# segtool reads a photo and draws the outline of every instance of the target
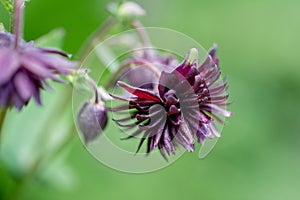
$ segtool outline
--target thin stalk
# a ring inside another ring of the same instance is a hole
[[[115,82],[117,79],[125,69],[132,67],[142,66],[146,67],[149,71],[153,72],[153,73],[158,79],[160,76],[160,71],[154,66],[150,63],[144,60],[135,59],[131,59],[126,62],[123,63],[119,68],[110,78],[106,83],[104,86],[105,89],[107,89],[111,87]]]
[[[104,39],[104,38],[109,31],[116,25],[117,21],[114,17],[109,17],[92,35],[87,42],[79,52],[77,56],[80,62],[81,63],[82,63],[84,59],[88,56],[91,51],[95,46],[97,44]]]
[[[15,0],[14,9],[14,17],[13,32],[15,35],[15,42],[14,46],[16,50],[17,49],[21,40],[23,33],[23,22],[24,0]]]
[[[89,84],[93,87],[95,94],[95,103],[98,104],[99,102],[99,96],[100,98],[99,94],[99,90],[98,86],[92,78],[89,77],[91,76],[85,75],[85,77]]]
[[[138,35],[140,38],[141,42],[142,42],[144,47],[150,47],[152,46],[148,35],[147,32],[146,32],[144,27],[140,21],[136,20],[132,22],[131,25],[136,31]]]
[[[2,133],[2,129],[6,115],[8,109],[6,106],[5,108],[1,108],[0,111],[0,143],[1,145]]]

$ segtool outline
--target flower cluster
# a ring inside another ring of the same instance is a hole
[[[167,158],[167,155],[174,154],[178,144],[182,145],[186,150],[190,152],[194,151],[194,138],[196,137],[199,143],[203,143],[205,139],[209,138],[220,137],[220,134],[217,129],[215,122],[224,123],[222,117],[229,117],[233,114],[226,110],[228,96],[227,91],[227,84],[225,80],[221,79],[221,72],[219,66],[219,61],[216,55],[216,46],[210,50],[206,60],[202,64],[198,65],[198,51],[192,48],[182,63],[170,69],[167,68],[161,72],[157,86],[152,90],[132,86],[123,82],[117,84],[131,94],[130,96],[119,96],[112,94],[115,99],[127,102],[126,104],[112,108],[112,112],[117,113],[128,111],[129,117],[114,119],[119,126],[128,128],[134,130],[128,138],[140,136],[140,142],[137,151],[138,152],[146,139],[147,141],[147,153],[149,153],[157,147],[164,158]]]
[[[39,105],[41,104],[40,93],[40,89],[43,89],[47,84],[47,79],[51,79],[55,81],[62,82],[63,80],[56,75],[66,75],[72,72],[72,68],[77,64],[62,58],[69,56],[65,53],[54,49],[42,48],[36,47],[33,42],[28,42],[28,43],[21,39],[19,39],[17,48],[15,44],[17,38],[14,35],[7,32],[1,32],[0,37],[0,107],[7,107],[14,106],[18,109],[21,110],[23,106],[28,104],[29,100],[33,97]]]

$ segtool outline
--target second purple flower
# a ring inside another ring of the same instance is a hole
[[[178,144],[182,145],[186,150],[190,152],[194,151],[195,136],[198,142],[202,143],[209,138],[220,137],[220,134],[216,127],[216,123],[224,123],[223,117],[229,117],[233,114],[226,110],[228,96],[227,91],[227,82],[221,78],[221,72],[219,66],[219,61],[216,55],[216,46],[209,53],[206,60],[200,65],[198,63],[198,51],[193,49],[189,52],[183,62],[176,67],[170,70],[163,70],[160,75],[158,84],[154,90],[149,90],[132,86],[120,81],[117,84],[131,94],[131,96],[123,96],[112,95],[115,99],[127,102],[128,103],[111,109],[115,113],[121,113],[128,110],[129,115],[123,118],[115,119],[116,123],[121,127],[134,130],[126,139],[140,136],[140,142],[137,149],[137,153],[147,139],[147,153],[151,153],[157,146],[163,157],[167,159],[166,155],[174,154]]]

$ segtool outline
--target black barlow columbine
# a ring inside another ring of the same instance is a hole
[[[115,99],[128,102],[128,104],[115,107],[111,109],[114,114],[127,112],[130,116],[117,119],[114,119],[120,127],[132,128],[133,132],[126,139],[140,136],[140,142],[137,149],[137,153],[146,139],[147,141],[147,154],[157,147],[164,158],[167,159],[167,155],[174,154],[178,144],[182,145],[186,150],[190,152],[194,151],[194,137],[196,137],[199,143],[203,143],[207,138],[221,137],[217,128],[215,122],[224,123],[223,117],[229,117],[233,114],[226,110],[228,96],[227,91],[227,82],[221,78],[221,74],[219,66],[219,61],[216,55],[216,45],[209,52],[206,60],[200,66],[198,63],[198,53],[197,49],[191,49],[182,63],[175,68],[163,70],[159,78],[157,86],[154,90],[149,90],[132,86],[122,82],[118,82],[119,85],[132,95],[120,96],[111,94]]]
[[[72,72],[76,64],[76,63],[65,59],[62,57],[69,57],[66,53],[53,49],[43,48],[36,47],[32,41],[27,43],[23,40],[19,38],[18,45],[16,45],[16,39],[15,35],[5,32],[0,32],[0,107],[8,107],[13,106],[20,110],[21,110],[23,106],[28,104],[29,101],[33,96],[38,104],[41,104],[40,93],[40,89],[42,89],[48,85],[46,81],[48,78],[58,82],[62,82],[64,81],[56,75],[66,75]]]

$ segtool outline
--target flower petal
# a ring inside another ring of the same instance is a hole
[[[26,74],[22,72],[18,72],[15,76],[14,79],[14,83],[16,90],[20,97],[24,102],[26,102],[30,99],[33,94],[35,90],[35,86],[30,79],[27,74]]]
[[[14,74],[19,68],[20,67],[19,64],[18,54],[15,52],[14,51],[2,48],[1,50],[0,48],[0,85],[4,84],[5,83],[11,79]]]
[[[151,92],[147,90],[134,87],[127,84],[123,82],[119,81],[118,80],[118,85],[120,86],[132,94],[133,94],[139,98],[149,100],[155,101],[160,103],[161,101],[161,100],[158,96]]]

